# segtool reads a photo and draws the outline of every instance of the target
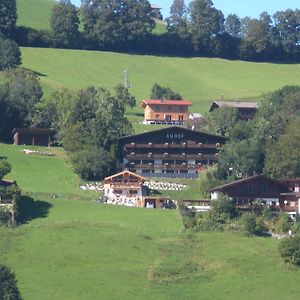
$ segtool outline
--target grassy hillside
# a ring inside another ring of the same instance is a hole
[[[55,0],[17,0],[17,4],[18,20],[17,24],[20,26],[24,26],[31,27],[37,29],[50,29],[50,20],[51,10],[53,6],[56,2]]]
[[[53,157],[34,155],[28,155],[23,153],[23,149],[40,149],[36,147],[24,146],[17,146],[4,144],[0,144],[0,156],[7,157],[9,162],[12,166],[12,171],[8,176],[9,178],[17,180],[18,183],[24,192],[39,193],[44,193],[64,195],[77,194],[83,193],[78,188],[80,181],[78,176],[74,174],[71,166],[65,161],[66,155],[61,148],[51,148],[50,151],[57,155]],[[45,148],[40,148],[44,150],[45,152]]]
[[[0,154],[7,157],[14,167],[10,177],[17,179],[23,190],[35,192],[36,204],[27,212],[30,221],[23,225],[13,228],[0,227],[0,262],[10,266],[16,275],[21,292],[25,300],[108,299],[149,299],[154,300],[175,299],[267,299],[298,299],[300,290],[298,283],[300,276],[299,271],[290,269],[283,264],[277,252],[278,241],[270,238],[251,238],[235,233],[183,233],[180,218],[177,211],[160,210],[103,205],[91,202],[92,195],[83,196],[83,192],[77,190],[78,179],[65,161],[64,153],[59,149],[50,149],[58,155],[54,157],[43,157],[22,154],[22,147],[0,144]],[[52,192],[59,194],[59,198],[51,199]],[[67,183],[63,176],[70,178]]]
[[[236,98],[255,99],[260,98],[263,93],[267,93],[286,85],[300,85],[300,65],[257,63],[238,61],[232,61],[214,58],[183,58],[122,54],[106,52],[32,48],[22,48],[23,67],[31,69],[41,74],[40,80],[47,92],[51,89],[66,87],[73,89],[83,88],[90,85],[105,86],[111,89],[117,84],[123,82],[123,70],[129,70],[129,80],[132,86],[130,90],[138,99],[148,98],[152,85],[157,82],[162,85],[169,86],[176,91],[182,94],[185,98],[193,101],[192,112],[206,112],[213,99],[220,99],[222,93],[225,99]],[[138,109],[134,113],[142,111]]]

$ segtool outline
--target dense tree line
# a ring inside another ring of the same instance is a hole
[[[227,108],[220,108],[212,112],[209,117],[209,122],[210,126],[208,130],[228,137],[229,141],[225,145],[221,151],[219,159],[220,163],[218,170],[218,176],[223,179],[230,178],[234,179],[263,173],[274,178],[280,179],[285,178],[295,178],[300,176],[300,154],[299,150],[300,132],[300,87],[294,86],[286,86],[272,93],[265,98],[253,120],[243,121],[239,119],[237,109]]]
[[[125,116],[126,106],[132,107],[136,105],[136,99],[121,85],[116,86],[113,95],[105,88],[88,87],[78,92],[72,92],[66,89],[55,91],[48,97],[43,97],[42,89],[35,74],[27,70],[21,69],[12,69],[6,72],[6,81],[0,87],[0,141],[11,141],[11,133],[14,127],[28,127],[51,128],[55,135],[53,140],[62,145],[67,152],[76,172],[84,179],[99,179],[116,171],[119,167],[118,162],[119,154],[117,146],[117,139],[121,136],[132,132],[132,125]],[[0,180],[1,178],[1,166],[0,162]]]
[[[3,30],[11,32],[18,44],[27,46],[90,49],[122,51],[131,51],[143,53],[150,53],[174,55],[213,56],[235,59],[280,61],[300,61],[300,9],[279,11],[272,16],[264,12],[257,18],[246,17],[241,19],[236,14],[230,14],[225,18],[221,10],[216,9],[211,0],[193,0],[187,7],[183,0],[174,0],[170,10],[170,15],[167,19],[167,32],[160,35],[151,33],[155,26],[154,15],[148,0],[82,0],[80,9],[76,8],[69,0],[60,0],[53,8],[50,21],[51,27],[50,31],[21,27],[15,28],[15,15],[10,16],[11,21],[2,26]],[[79,30],[80,18],[83,26],[83,31]]]

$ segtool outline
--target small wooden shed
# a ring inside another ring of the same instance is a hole
[[[51,130],[46,128],[16,128],[12,131],[13,137],[13,143],[16,145],[34,145],[41,146],[50,147],[51,143],[51,139],[50,136]]]

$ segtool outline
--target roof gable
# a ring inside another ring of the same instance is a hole
[[[221,192],[225,193],[233,188],[239,187],[240,186],[244,186],[250,183],[257,182],[263,182],[265,183],[281,189],[284,189],[285,187],[282,183],[276,180],[270,178],[263,175],[255,175],[257,176],[253,176],[245,178],[219,186],[209,189],[210,192]]]
[[[191,140],[199,141],[209,140],[208,144],[209,143],[225,143],[227,139],[224,137],[207,133],[178,126],[172,126],[160,129],[142,133],[133,135],[124,136],[119,138],[120,143],[132,142],[142,140],[145,142],[151,142],[160,141],[160,143],[168,142],[174,140],[180,140],[184,141]]]
[[[212,111],[217,108],[222,107],[228,107],[240,109],[258,109],[258,104],[257,102],[243,101],[236,100],[234,101],[213,101],[213,102],[209,110],[210,111]]]
[[[192,102],[188,100],[157,100],[151,99],[149,100],[143,100],[141,104],[141,107],[145,108],[148,105],[160,105],[177,106],[188,106],[192,105]]]
[[[125,170],[123,171],[110,176],[104,178],[105,181],[110,179],[114,179],[113,178],[127,174],[134,177],[138,178],[142,180],[146,180],[146,178],[130,171],[129,170]]]

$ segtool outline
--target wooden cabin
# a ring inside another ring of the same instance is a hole
[[[280,182],[262,175],[258,175],[249,177],[229,183],[210,189],[211,200],[217,200],[220,193],[221,193],[226,195],[234,201],[238,209],[247,209],[251,207],[252,203],[257,201],[265,204],[272,208],[280,210],[280,205],[279,201],[281,193],[288,191],[287,187]]]
[[[105,178],[104,181],[104,192],[105,196],[110,197],[119,196],[123,196],[131,198],[132,197],[142,197],[143,193],[143,184],[146,180],[144,177],[127,170],[121,172]]]
[[[237,109],[241,119],[244,120],[253,119],[255,115],[258,108],[258,103],[256,102],[249,102],[241,101],[237,100],[231,101],[213,101],[213,102],[209,110],[211,112],[215,110],[216,109],[227,107],[233,108]]]
[[[119,145],[120,149],[123,154],[123,163],[124,167],[135,173],[148,177],[191,178],[195,178],[208,166],[218,163],[218,153],[220,149],[225,142],[226,138],[177,126],[172,126],[166,128],[134,135],[126,136],[119,138]]]
[[[50,147],[51,143],[50,135],[51,131],[50,129],[38,128],[16,128],[12,131],[13,137],[13,141],[14,145],[34,145],[39,146]]]
[[[161,124],[178,125],[182,125],[189,120],[189,113],[188,109],[191,104],[192,106],[192,101],[182,100],[143,100],[140,107],[144,108],[144,124]]]

